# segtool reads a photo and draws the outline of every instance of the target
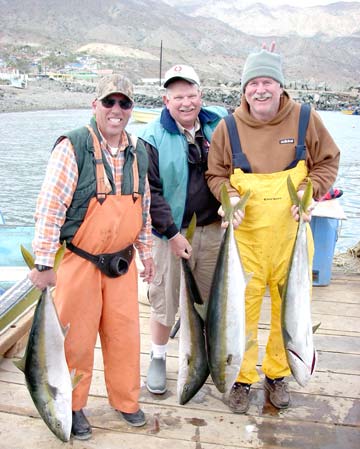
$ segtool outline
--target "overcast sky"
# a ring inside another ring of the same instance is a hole
[[[261,3],[265,4],[270,7],[275,7],[280,6],[285,4],[288,5],[300,7],[307,7],[319,5],[326,5],[332,3],[337,3],[341,1],[347,1],[360,2],[360,0],[337,0],[339,1],[333,0],[301,0],[299,3],[299,0],[243,0],[242,4],[250,5],[256,3]]]

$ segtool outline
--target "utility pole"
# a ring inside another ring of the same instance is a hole
[[[162,41],[161,39],[160,50],[160,66],[159,81],[159,85],[161,88],[162,72]]]

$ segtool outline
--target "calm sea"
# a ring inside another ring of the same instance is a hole
[[[55,140],[61,133],[86,124],[91,116],[91,110],[56,110],[52,111],[44,111],[5,113],[0,114],[0,177],[1,181],[0,196],[0,208],[7,224],[32,224],[36,198],[41,185],[50,151]],[[354,245],[360,240],[360,197],[358,191],[358,187],[360,179],[360,116],[350,116],[337,112],[320,112],[323,120],[342,152],[339,174],[335,186],[343,190],[344,194],[339,200],[347,216],[347,220],[343,220],[336,246],[335,252],[342,252]],[[139,126],[144,126],[136,123],[129,123],[128,130],[135,133]]]

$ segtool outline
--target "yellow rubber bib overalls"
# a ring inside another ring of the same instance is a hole
[[[72,409],[79,410],[86,405],[91,381],[94,362],[94,352],[98,331],[101,339],[105,379],[110,403],[115,409],[130,413],[136,412],[139,408],[138,401],[140,386],[140,344],[137,281],[137,270],[134,257],[127,273],[119,277],[111,278],[102,273],[95,265],[67,249],[57,274],[55,302],[61,322],[65,325],[69,323],[70,327],[65,343],[66,360],[70,369],[83,376],[77,387],[73,390]],[[140,196],[135,202],[132,195],[108,195],[102,205],[95,197],[91,199],[84,221],[74,236],[72,243],[92,254],[111,253],[121,250],[135,241],[142,227],[142,202]],[[133,165],[134,181],[134,190],[136,191],[137,162],[136,157]],[[101,368],[101,358],[95,357],[95,367]],[[102,159],[99,153],[95,159]]]
[[[265,174],[246,173],[240,168],[235,168],[230,180],[231,184],[236,188],[242,197],[248,189],[252,193],[246,205],[245,218],[235,233],[245,271],[252,274],[246,290],[246,335],[256,342],[245,353],[239,374],[236,382],[252,384],[260,380],[256,367],[258,359],[258,326],[262,302],[267,286],[271,297],[271,323],[270,332],[262,365],[262,370],[267,377],[274,379],[290,375],[290,370],[287,363],[281,331],[281,298],[278,291],[278,286],[284,284],[297,230],[297,225],[290,211],[292,205],[287,186],[287,178],[289,174],[296,188],[306,177],[305,150],[301,160],[293,162],[294,167],[280,172]],[[313,256],[313,242],[310,228],[308,225],[309,261]],[[238,150],[242,153],[242,161],[244,156],[239,142]]]

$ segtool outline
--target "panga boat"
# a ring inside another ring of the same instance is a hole
[[[135,107],[132,113],[132,117],[133,121],[143,123],[148,123],[150,122],[159,116],[161,112],[161,108],[147,108]]]
[[[31,252],[31,244],[34,237],[34,226],[16,225],[10,225],[2,224],[4,220],[0,224],[0,334],[0,355],[4,354],[13,344],[13,340],[26,332],[30,326],[33,309],[41,293],[40,290],[35,289],[31,282],[27,277],[29,270],[24,261],[21,252],[21,245]],[[24,324],[24,326],[17,327],[21,320]]]
[[[345,109],[341,110],[342,113],[348,115],[360,115],[360,108],[355,108],[357,109]]]
[[[28,225],[12,225],[0,224],[0,294],[25,277],[29,271],[23,259],[21,252],[21,245],[25,247],[28,251],[32,253],[32,241],[34,237],[34,226]]]

